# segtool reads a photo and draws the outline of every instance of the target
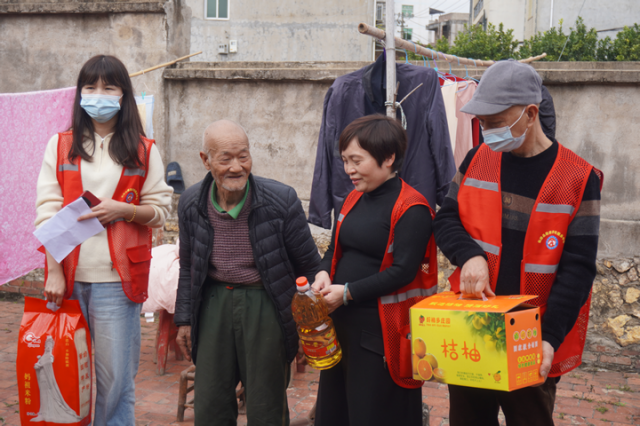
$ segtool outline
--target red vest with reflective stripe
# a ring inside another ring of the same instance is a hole
[[[411,341],[406,336],[410,333],[409,308],[424,298],[437,292],[437,278],[438,280],[436,246],[433,236],[431,236],[424,258],[414,280],[409,284],[394,292],[379,298],[378,303],[379,312],[382,328],[386,360],[391,376],[395,383],[404,388],[417,388],[422,386],[423,382],[412,379],[411,353]],[[433,220],[435,214],[424,197],[409,185],[402,181],[402,189],[392,211],[390,232],[385,254],[379,271],[383,271],[393,265],[393,244],[394,230],[398,221],[409,208],[415,205],[424,205],[428,207]],[[346,197],[337,222],[335,235],[334,254],[332,261],[331,278],[333,280],[338,262],[343,255],[339,241],[340,230],[344,219],[363,194],[355,190]]]
[[[602,186],[603,174],[571,151],[559,144],[557,158],[540,191],[532,210],[525,238],[521,268],[520,293],[539,296],[528,302],[541,308],[542,316],[545,312],[548,297],[555,279],[563,250],[568,228],[579,208],[592,169],[599,175]],[[501,153],[494,152],[483,144],[474,157],[461,183],[458,193],[459,214],[462,223],[469,234],[487,254],[491,288],[495,291],[501,259],[502,201],[500,181],[501,171]],[[586,337],[591,295],[580,311],[577,321],[554,356],[550,376],[554,377],[565,373],[580,365]],[[460,268],[449,278],[452,290],[458,292],[460,284]]]
[[[122,219],[107,224],[107,230],[110,254],[113,266],[117,270],[122,282],[123,290],[129,299],[137,303],[143,303],[147,298],[147,292],[151,257],[152,235],[150,228],[133,222],[129,223]],[[83,191],[81,175],[80,157],[76,157],[73,163],[69,161],[68,156],[72,146],[73,137],[72,132],[59,133],[57,157],[57,179],[62,190],[64,206],[78,199]],[[123,167],[123,171],[113,196],[113,200],[139,205],[140,201],[140,194],[147,175],[150,151],[154,141],[141,137],[141,142],[138,146],[138,154],[140,158],[144,158],[144,167],[135,169]],[[63,269],[66,281],[66,289],[65,298],[69,298],[73,290],[76,270],[81,246],[77,246],[62,262]]]

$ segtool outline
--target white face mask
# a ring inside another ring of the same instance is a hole
[[[108,121],[116,115],[120,109],[119,99],[123,96],[118,96],[95,94],[81,94],[81,106],[87,113],[91,117],[101,124]]]
[[[527,130],[520,137],[514,138],[511,132],[511,128],[522,118],[526,109],[525,106],[520,116],[511,126],[507,126],[495,129],[486,130],[482,128],[484,143],[496,152],[508,152],[519,148],[523,144]]]

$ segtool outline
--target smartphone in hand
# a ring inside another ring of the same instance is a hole
[[[90,208],[97,206],[101,201],[93,194],[89,191],[85,191],[80,195]]]

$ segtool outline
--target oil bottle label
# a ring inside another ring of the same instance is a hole
[[[313,358],[322,358],[330,355],[334,353],[337,349],[335,342],[335,337],[332,337],[326,345],[318,342],[302,340],[302,344],[304,352],[308,357]]]

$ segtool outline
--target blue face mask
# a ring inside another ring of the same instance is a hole
[[[482,128],[484,143],[488,145],[494,152],[509,152],[521,147],[525,139],[526,131],[520,137],[514,138],[511,132],[511,128],[523,117],[526,108],[524,108],[519,118],[511,126],[507,126],[495,129],[486,130]]]
[[[116,115],[120,109],[120,105],[119,100],[122,96],[116,96],[96,94],[88,94],[86,95],[82,94],[80,105],[87,113],[91,117],[99,123],[104,123],[108,121]]]

